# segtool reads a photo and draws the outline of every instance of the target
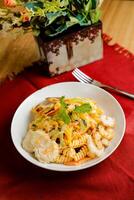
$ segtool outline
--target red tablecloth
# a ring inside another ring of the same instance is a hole
[[[15,111],[21,102],[29,95],[40,88],[54,83],[66,81],[75,81],[70,72],[51,78],[46,77],[42,74],[32,69],[25,72],[18,76],[12,81],[6,81],[0,88],[0,165],[0,200],[36,200],[40,199],[51,200],[69,199],[74,200],[80,199],[89,200],[89,199],[94,200],[104,199],[109,200],[134,200],[134,101],[128,98],[113,93],[113,94],[119,102],[123,108],[126,116],[127,126],[123,140],[115,152],[107,159],[94,167],[82,171],[67,173],[59,173],[37,168],[21,157],[14,147],[11,140],[10,131],[11,120]],[[110,46],[105,43],[104,46],[104,59],[87,66],[82,67],[81,70],[100,81],[134,93],[134,56],[130,54],[124,49],[119,47],[118,45]],[[109,38],[105,37],[105,41]]]

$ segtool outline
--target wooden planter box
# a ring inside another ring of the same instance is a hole
[[[57,37],[50,40],[49,38],[45,38],[42,36],[38,37],[37,39],[41,56],[41,59],[45,60],[44,69],[52,76],[63,73],[64,72],[69,71],[77,67],[79,67],[93,62],[103,58],[103,53],[102,32],[102,24],[101,22],[97,23],[97,24],[82,28],[76,28],[70,32],[70,31],[63,35],[61,35]]]

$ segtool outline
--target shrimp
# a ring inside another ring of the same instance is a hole
[[[111,117],[109,117],[105,115],[101,115],[100,119],[103,125],[107,127],[114,127],[115,123],[115,120]]]
[[[87,139],[87,145],[90,152],[94,154],[98,157],[99,157],[103,154],[104,150],[104,146],[102,149],[98,149],[95,144],[91,136],[89,135]]]

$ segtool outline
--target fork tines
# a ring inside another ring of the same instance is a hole
[[[86,83],[92,83],[94,80],[93,79],[89,77],[80,70],[78,68],[74,68],[76,69],[71,73],[81,82]]]

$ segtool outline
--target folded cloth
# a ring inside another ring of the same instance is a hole
[[[0,88],[0,103],[1,107],[0,118],[0,147],[1,151],[0,172],[0,200],[25,200],[29,199],[36,200],[41,199],[52,200],[50,199],[59,200],[69,200],[67,199],[75,200],[79,199],[90,200],[98,200],[102,199],[113,200],[134,200],[134,136],[134,103],[131,99],[112,93],[123,107],[126,116],[127,126],[125,135],[121,143],[115,152],[107,159],[94,167],[82,171],[67,173],[63,173],[48,171],[37,167],[33,165],[20,156],[13,145],[10,134],[10,130],[11,120],[16,109],[23,100],[36,90],[48,85],[59,82],[68,81],[75,81],[74,77],[71,74],[71,72],[65,73],[55,77],[51,78],[46,77],[38,71],[28,69],[28,70],[18,76],[12,81],[6,81]],[[134,56],[118,45],[110,46],[106,43],[104,43],[104,59],[83,67],[82,66],[81,70],[92,77],[104,83],[109,84],[134,93],[134,77],[133,73],[134,69]],[[105,35],[104,40],[109,40]]]

